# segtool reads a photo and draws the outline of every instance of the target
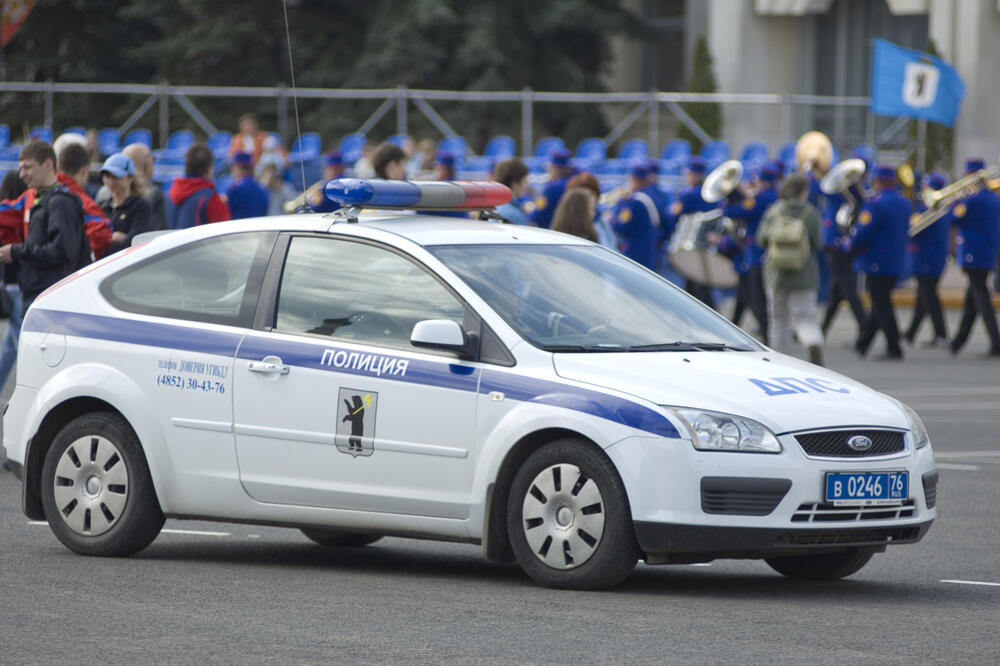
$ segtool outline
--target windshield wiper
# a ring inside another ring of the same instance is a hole
[[[618,346],[582,345],[549,345],[540,347],[543,351],[554,352],[619,352],[628,351],[628,349]]]
[[[751,349],[746,347],[740,347],[718,342],[696,342],[679,341],[671,343],[662,343],[632,346],[627,351],[719,351],[751,351]]]

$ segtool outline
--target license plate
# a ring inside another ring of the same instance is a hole
[[[908,473],[904,471],[897,472],[837,473],[827,473],[826,478],[826,502],[838,506],[860,506],[897,505],[903,503],[908,497]]]

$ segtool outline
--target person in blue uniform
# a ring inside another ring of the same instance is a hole
[[[827,307],[821,327],[825,337],[843,303],[847,303],[856,321],[859,334],[868,318],[858,292],[858,280],[855,268],[855,254],[851,248],[845,229],[841,228],[836,219],[838,210],[846,203],[846,198],[840,193],[826,195],[827,206],[824,212],[822,232],[824,250],[828,258],[831,276],[827,301]]]
[[[619,249],[624,255],[650,269],[655,271],[658,257],[658,242],[660,234],[660,212],[655,201],[648,192],[649,174],[647,166],[641,162],[632,166],[630,170],[629,183],[630,194],[618,202],[612,217],[612,227],[619,239]]]
[[[346,169],[342,155],[339,151],[332,151],[327,153],[324,159],[323,186],[313,193],[308,202],[314,212],[323,213],[332,212],[340,208],[340,204],[337,203],[325,196],[325,184],[331,180],[344,177]]]
[[[966,342],[977,316],[982,317],[990,339],[989,356],[1000,356],[1000,335],[995,314],[986,282],[989,272],[995,267],[1000,243],[1000,197],[985,186],[978,192],[956,204],[950,214],[958,232],[956,240],[956,255],[957,263],[967,275],[969,281],[959,328],[950,345],[953,354],[957,354]],[[984,162],[980,159],[967,160],[966,173],[973,173],[984,168]]]
[[[947,342],[947,334],[945,320],[937,290],[937,285],[944,270],[949,249],[951,215],[949,214],[936,221],[911,239],[908,248],[913,273],[917,279],[918,289],[912,319],[904,335],[905,340],[912,344],[925,315],[929,315],[934,329],[934,338],[930,346],[944,346]],[[933,190],[940,190],[946,183],[944,176],[935,172],[926,177],[925,186]],[[911,219],[918,218],[927,208],[917,196]]]
[[[851,230],[851,247],[858,251],[858,259],[866,275],[867,284],[872,303],[872,311],[860,333],[854,349],[862,356],[866,354],[877,332],[881,330],[887,339],[887,352],[884,358],[902,360],[903,354],[899,342],[899,332],[895,313],[891,300],[891,291],[899,276],[904,272],[911,205],[898,188],[895,169],[886,165],[878,165],[874,175],[875,194],[861,207],[857,223]]]
[[[684,216],[689,214],[710,211],[718,207],[718,204],[706,202],[701,195],[701,188],[706,176],[706,162],[699,156],[691,156],[685,176],[686,186],[679,194],[677,200],[670,206],[670,213],[664,226],[673,232]],[[686,291],[711,307],[715,307],[714,299],[711,287],[697,282],[689,278],[685,278],[684,287]]]
[[[253,158],[251,154],[246,152],[238,152],[233,155],[231,165],[231,172],[234,178],[232,183],[225,192],[232,219],[237,219],[266,216],[268,211],[269,195],[266,189],[259,185],[253,177]]]
[[[759,331],[763,338],[764,344],[768,344],[768,328],[767,305],[763,282],[763,261],[764,249],[756,244],[755,237],[764,212],[779,199],[776,187],[778,172],[774,165],[763,165],[757,179],[757,186],[755,195],[741,196],[738,189],[733,193],[738,195],[724,208],[724,216],[741,222],[741,232],[743,248],[738,258],[737,269],[739,281],[736,305],[732,317],[733,324],[739,325],[745,308],[749,308],[758,322]],[[725,252],[725,239],[718,249]]]
[[[531,221],[540,227],[546,228],[550,227],[555,209],[566,188],[567,182],[573,174],[573,170],[569,163],[571,153],[567,150],[563,149],[554,151],[550,156],[550,161],[548,167],[548,181],[544,184],[541,194],[536,197],[534,210],[531,215]]]

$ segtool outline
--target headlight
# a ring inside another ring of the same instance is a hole
[[[782,450],[781,446],[776,437],[768,428],[753,420],[728,414],[688,409],[673,409],[673,413],[682,419],[687,425],[691,433],[693,445],[700,450],[711,450],[778,453]]]
[[[903,402],[896,400],[908,419],[915,449],[919,449],[927,446],[930,442],[929,436],[925,427],[922,421],[915,411]]]

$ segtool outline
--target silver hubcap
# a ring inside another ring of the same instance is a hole
[[[522,511],[524,531],[528,545],[540,560],[555,569],[570,569],[581,565],[592,556],[600,542],[605,524],[602,495],[595,482],[582,474],[579,468],[570,464],[558,464],[546,468],[535,477],[524,499]]]
[[[76,533],[87,536],[96,536],[107,532],[118,520],[126,504],[129,486],[126,467],[118,449],[109,439],[97,436],[85,436],[75,441],[63,452],[56,467],[53,492],[56,505],[64,522]]]

